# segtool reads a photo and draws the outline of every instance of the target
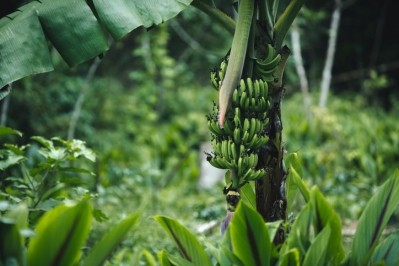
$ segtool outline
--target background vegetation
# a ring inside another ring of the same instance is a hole
[[[171,243],[161,236],[161,229],[150,217],[158,213],[177,218],[194,231],[207,222],[221,221],[225,214],[224,198],[222,194],[222,184],[211,189],[198,189],[200,145],[209,139],[205,115],[211,111],[217,93],[209,85],[209,72],[226,54],[231,41],[230,35],[204,15],[190,7],[177,18],[147,32],[143,30],[115,43],[99,62],[93,61],[70,69],[62,61],[56,51],[52,50],[56,71],[23,79],[14,83],[7,108],[2,100],[2,124],[22,132],[23,136],[0,140],[22,145],[31,144],[26,148],[27,166],[31,167],[44,158],[38,152],[39,144],[30,138],[34,136],[67,138],[73,112],[78,98],[83,93],[85,97],[73,137],[84,141],[96,154],[96,162],[84,161],[81,166],[95,174],[76,174],[82,177],[74,182],[92,194],[95,206],[102,211],[93,227],[87,244],[93,243],[113,224],[126,214],[140,209],[143,214],[138,226],[141,228],[130,235],[109,264],[120,265],[124,261],[128,266],[142,255],[150,261],[151,255],[139,252],[145,248],[153,254],[161,248],[173,249]],[[312,107],[313,120],[307,121],[292,59],[286,74],[286,94],[283,107],[284,139],[288,152],[298,152],[302,160],[305,182],[317,184],[348,224],[356,220],[376,187],[393,174],[399,160],[399,127],[397,120],[399,95],[397,74],[399,55],[394,45],[396,18],[388,0],[381,5],[371,1],[349,1],[343,10],[336,51],[330,95],[327,108]],[[333,1],[309,1],[298,19],[303,55],[310,85],[313,102],[318,100],[321,71],[325,58],[330,18],[334,5]],[[214,227],[209,233],[211,241],[219,237],[218,227]],[[11,183],[3,182],[2,188],[11,189]],[[68,197],[77,197],[83,192],[76,192]],[[392,225],[398,220],[399,216],[393,216]],[[95,72],[91,78],[89,70],[94,68]]]

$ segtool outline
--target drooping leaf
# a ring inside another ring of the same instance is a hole
[[[108,1],[106,0],[94,0],[93,2],[100,19],[107,29],[110,32],[114,39],[118,40],[133,30],[141,26],[143,26],[147,28],[153,25],[157,25],[175,16],[192,2],[192,0],[174,0],[152,1],[141,1],[119,0]]]
[[[14,81],[33,74],[47,72],[54,69],[48,47],[48,41],[54,46],[66,62],[71,66],[84,62],[102,53],[108,49],[108,41],[104,30],[108,30],[115,39],[120,39],[134,29],[140,26],[148,27],[162,23],[175,16],[190,5],[192,0],[137,1],[123,0],[106,1],[102,0],[93,0],[94,4],[90,8],[85,0],[44,0],[40,1],[32,1],[22,6],[15,12],[0,19],[0,49],[2,53],[0,59],[0,88]]]
[[[47,42],[36,12],[32,10],[21,14],[12,20],[6,17],[2,18],[0,21],[0,47],[1,54],[0,59],[0,88],[1,88],[10,83],[29,75],[47,72],[53,70],[53,65],[51,61]],[[16,11],[16,15],[20,13]]]
[[[47,37],[51,42],[66,62],[71,66],[76,65],[94,57],[108,49],[108,44],[107,39],[102,30],[100,25],[90,8],[84,0],[76,0],[62,1],[44,0],[41,5],[37,7],[40,20]]]
[[[387,265],[399,265],[399,258],[398,254],[399,248],[399,233],[397,233],[389,236],[380,243],[379,244],[376,248],[371,258],[371,264],[374,265],[383,262]]]
[[[351,265],[365,265],[369,260],[378,242],[383,230],[392,214],[399,203],[399,170],[397,170],[392,177],[387,180],[378,190],[373,196],[367,204],[360,218],[354,238],[352,247],[351,260]]]
[[[80,251],[89,231],[91,223],[91,207],[88,201],[86,200],[71,206],[63,205],[59,206],[48,212],[40,219],[35,230],[36,236],[32,238],[29,244],[27,254],[27,259],[28,265],[40,265],[44,266],[53,265],[72,265],[76,263],[80,257]]]
[[[327,262],[329,262],[329,260],[327,256],[329,251],[328,246],[331,238],[335,237],[331,235],[332,231],[329,225],[328,225],[323,228],[323,229],[315,238],[313,242],[309,248],[306,254],[302,265],[305,266],[323,265],[327,265]],[[332,264],[335,265],[339,265],[337,264]]]
[[[131,215],[123,220],[117,225],[112,228],[107,234],[103,236],[101,240],[96,244],[87,257],[84,261],[83,265],[88,266],[103,265],[104,263],[109,257],[113,251],[121,242],[126,235],[129,230],[135,225],[138,219],[139,215],[137,213]]]
[[[270,265],[272,253],[272,243],[269,236],[267,228],[263,219],[256,211],[244,204],[240,203],[229,226],[232,246],[234,254],[246,265],[260,265],[258,266]]]
[[[23,252],[23,245],[18,226],[10,219],[6,218],[2,218],[0,221],[0,265],[24,265]]]
[[[155,216],[154,218],[163,228],[176,244],[179,250],[182,257],[186,260],[190,262],[195,265],[212,265],[210,259],[204,249],[199,242],[195,236],[187,229],[174,219],[164,216]]]
[[[2,126],[0,124],[0,137],[2,137],[8,135],[14,134],[20,136],[21,138],[22,134],[21,132],[11,128]]]
[[[310,203],[312,211],[313,221],[313,227],[316,234],[321,233],[328,226],[330,229],[332,237],[328,239],[328,245],[324,248],[326,248],[326,261],[332,262],[334,265],[338,265],[341,262],[345,255],[344,248],[342,244],[342,230],[341,223],[340,219],[338,215],[333,209],[329,202],[326,200],[317,187],[314,187],[311,192],[311,196]]]

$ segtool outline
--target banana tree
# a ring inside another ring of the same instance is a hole
[[[305,0],[280,1],[276,0],[249,0],[231,1],[237,10],[238,17],[236,22],[220,10],[209,0],[180,0],[148,1],[118,0],[113,1],[99,0],[43,0],[30,2],[9,15],[0,19],[0,85],[2,98],[8,93],[9,89],[6,85],[29,75],[52,71],[53,67],[49,50],[49,44],[56,49],[69,66],[74,66],[102,54],[109,48],[108,40],[110,35],[114,40],[119,40],[139,27],[149,28],[169,20],[191,5],[206,13],[234,35],[230,53],[223,61],[220,68],[210,74],[212,83],[219,92],[219,104],[208,118],[213,141],[214,151],[207,159],[216,167],[228,169],[226,190],[229,213],[227,218],[231,217],[241,196],[240,192],[245,190],[247,195],[253,194],[252,190],[245,186],[249,181],[255,181],[256,209],[266,221],[285,219],[286,209],[284,182],[287,173],[283,161],[284,148],[282,142],[281,100],[283,94],[282,77],[289,50],[283,43],[285,35]],[[276,238],[277,243],[283,240],[283,236],[278,234]]]
[[[225,230],[243,193],[246,193],[245,198],[251,198],[251,189],[245,188],[250,181],[255,181],[255,208],[267,222],[286,219],[286,212],[285,181],[287,173],[283,162],[284,148],[282,142],[281,102],[284,91],[282,81],[285,65],[290,52],[287,46],[283,46],[283,40],[290,26],[304,3],[302,0],[292,1],[287,5],[280,5],[278,0],[266,0],[262,1],[246,0],[240,0],[238,7],[238,15],[230,54],[221,64],[220,68],[211,73],[211,81],[215,88],[219,90],[219,104],[208,117],[208,124],[212,135],[213,153],[208,155],[208,161],[217,168],[228,169],[226,176],[226,186],[225,190],[228,209],[227,215],[221,230]],[[285,236],[282,230],[276,235],[275,242],[282,242]]]

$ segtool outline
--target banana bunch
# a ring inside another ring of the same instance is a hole
[[[268,92],[268,83],[262,80],[253,80],[249,78],[240,80],[239,86],[234,91],[232,97],[232,103],[226,117],[227,117],[223,128],[220,127],[217,118],[218,109],[215,105],[213,114],[208,115],[208,127],[211,133],[212,138],[213,154],[208,154],[207,159],[212,166],[222,169],[229,169],[231,174],[231,182],[235,185],[234,189],[238,189],[243,185],[249,181],[257,180],[266,174],[265,169],[258,169],[258,152],[261,147],[267,143],[268,139],[264,131],[268,121],[266,117],[269,109]],[[219,71],[211,74],[211,81],[219,84],[219,75],[223,75],[222,67],[224,60]]]
[[[257,59],[254,65],[254,74],[258,77],[262,79],[267,82],[271,82],[274,81],[274,73],[281,59],[281,55],[277,53],[277,52],[272,45],[268,44],[265,55],[264,57]]]
[[[226,57],[221,63],[219,67],[211,71],[211,77],[210,75],[211,83],[216,90],[219,90],[220,87],[225,75],[228,61]]]

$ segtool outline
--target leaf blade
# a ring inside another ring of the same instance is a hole
[[[361,265],[366,263],[370,258],[377,244],[379,238],[390,217],[399,203],[399,170],[397,170],[392,177],[387,180],[378,190],[373,196],[367,204],[360,218],[354,238],[352,247],[352,251],[350,265]]]
[[[186,228],[174,219],[164,216],[154,216],[153,218],[159,223],[176,244],[183,258],[195,265],[212,265],[210,259],[204,249],[199,242],[195,236]]]
[[[270,265],[272,254],[272,245],[267,228],[263,219],[257,212],[248,206],[242,203],[240,203],[229,226],[229,231],[231,239],[232,248],[237,257],[246,265],[254,265],[265,266]]]
[[[122,221],[111,229],[111,231],[104,235],[98,243],[94,247],[84,261],[83,266],[87,266],[102,265],[110,255],[116,247],[123,239],[129,230],[136,224],[140,214],[135,213],[122,220]]]
[[[51,265],[70,265],[76,263],[80,256],[80,249],[86,239],[91,225],[91,207],[88,201],[86,200],[72,206],[61,205],[46,213],[39,221],[35,230],[37,236],[32,238],[29,244],[27,254],[27,261],[28,265],[40,265],[44,266]]]

